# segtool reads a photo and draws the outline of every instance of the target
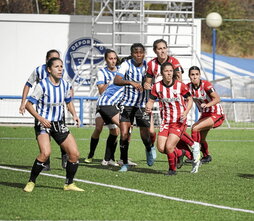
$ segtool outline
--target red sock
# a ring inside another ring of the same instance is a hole
[[[169,169],[172,170],[176,171],[176,155],[173,151],[172,153],[167,154],[169,166]]]
[[[151,144],[152,142],[153,146],[156,140],[156,132],[150,134]]]
[[[194,144],[194,140],[192,138],[189,134],[186,133],[188,132],[184,132],[181,137],[181,141],[182,141],[188,145],[191,146]]]
[[[175,148],[174,151],[176,155],[176,157],[178,157],[182,155],[182,150],[177,148]]]
[[[190,150],[188,145],[182,141],[180,140],[177,145],[177,148],[180,149],[184,149],[186,153],[185,152],[185,156],[189,159],[192,160],[192,158],[193,158]]]
[[[201,137],[200,136],[200,132],[198,131],[192,131],[192,136],[193,140],[199,143],[200,143]]]
[[[204,157],[207,157],[205,156],[209,155],[208,147],[208,143],[206,141],[202,141],[201,144],[201,152],[202,152]]]

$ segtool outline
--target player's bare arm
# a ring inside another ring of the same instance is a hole
[[[25,106],[28,112],[33,116],[45,127],[50,128],[51,126],[51,125],[50,121],[49,121],[38,114],[34,107],[33,108],[33,104],[29,101],[27,101],[26,106]]]
[[[138,90],[142,92],[143,90],[143,88],[141,84],[137,82],[125,80],[120,76],[118,75],[116,75],[114,79],[114,84],[120,86],[131,85],[137,89]]]

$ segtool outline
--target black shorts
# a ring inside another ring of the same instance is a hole
[[[97,112],[99,112],[106,125],[111,124],[113,124],[112,119],[113,117],[119,113],[119,109],[115,106],[98,106],[97,108]]]
[[[51,128],[45,128],[40,122],[36,121],[35,122],[35,126],[34,126],[36,137],[36,139],[41,134],[47,133],[48,134],[53,137],[53,138],[59,146],[60,145],[65,141],[65,140],[69,134],[70,133],[68,127],[67,128],[63,121],[55,122],[51,122]]]
[[[128,106],[124,106],[124,107],[120,115],[120,122],[131,122],[132,126],[133,124],[134,118],[135,116],[137,126],[140,127],[150,127],[150,115],[147,115],[145,112],[145,108],[132,107]]]

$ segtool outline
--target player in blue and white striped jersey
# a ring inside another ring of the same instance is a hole
[[[27,96],[31,88],[36,84],[37,84],[43,79],[49,76],[49,74],[47,70],[46,64],[43,64],[43,65],[36,67],[32,73],[29,77],[25,85],[24,86],[22,95],[21,104],[19,108],[19,112],[20,114],[24,114],[25,110],[25,104]],[[60,58],[60,54],[57,50],[53,49],[52,49],[48,51],[46,55],[46,62],[50,59],[54,57]],[[67,159],[68,156],[62,148],[59,149],[61,149],[62,167],[64,168],[66,167]],[[47,160],[46,166],[44,170],[50,170],[50,159]]]
[[[30,88],[32,88],[34,84],[36,84],[43,79],[49,76],[49,74],[46,67],[46,64],[43,64],[43,65],[36,67],[29,77],[25,85],[24,86],[22,96],[21,104],[19,110],[20,114],[24,114],[25,110],[25,105],[27,96],[29,92]],[[60,55],[58,51],[54,49],[50,50],[49,50],[46,55],[46,62],[51,58],[56,57],[60,58]]]
[[[113,86],[112,84],[117,71],[117,65],[119,61],[118,57],[115,51],[111,50],[112,49],[107,49],[105,55],[104,55],[106,63],[106,67],[100,69],[97,75],[97,80],[96,84],[98,88],[100,96],[97,105],[96,117],[95,121],[96,125],[93,133],[91,137],[90,146],[90,150],[87,158],[85,159],[84,163],[90,163],[92,162],[95,150],[99,141],[99,138],[105,122],[110,131],[107,141],[105,155],[103,160],[101,164],[105,166],[110,165],[115,166],[119,166],[115,161],[114,155],[117,144],[117,137],[119,133],[117,126],[111,122],[111,118],[118,114],[118,119],[119,117],[119,112],[114,105],[114,100],[110,99],[111,98],[106,96],[114,94],[114,98],[116,98],[117,93],[120,97],[122,88],[118,86]],[[104,106],[110,107],[110,111],[105,114],[100,114],[105,110]],[[109,92],[108,89],[113,89],[113,91]],[[117,92],[119,89],[119,93]],[[119,119],[118,123],[119,126]]]
[[[150,122],[150,116],[145,114],[145,105],[147,101],[147,97],[145,92],[143,88],[143,84],[145,80],[146,72],[147,65],[144,59],[145,55],[145,50],[144,46],[140,43],[134,43],[131,47],[131,58],[122,63],[114,80],[114,84],[120,86],[124,86],[124,92],[121,104],[124,108],[121,113],[120,124],[121,136],[120,143],[121,157],[124,163],[120,170],[122,172],[126,172],[129,166],[128,163],[128,151],[130,134],[129,131],[134,120],[136,117],[136,124],[140,127],[140,131],[141,137],[146,149],[147,165],[152,166],[156,157],[156,152],[155,148],[152,144],[150,138],[149,132]]]
[[[57,144],[63,148],[69,157],[66,168],[66,181],[64,186],[64,190],[81,191],[85,191],[77,187],[73,182],[73,180],[77,170],[79,161],[79,153],[77,145],[73,136],[65,125],[64,122],[64,112],[63,114],[64,103],[66,103],[68,109],[72,115],[74,122],[76,122],[78,127],[80,124],[80,120],[77,115],[72,101],[71,90],[71,85],[66,81],[62,79],[63,63],[60,58],[50,58],[47,63],[47,69],[50,74],[49,76],[38,83],[26,104],[26,108],[30,114],[34,116],[35,120],[35,127],[34,127],[40,152],[33,164],[29,181],[24,189],[25,192],[32,192],[35,186],[36,179],[45,166],[44,164],[47,160],[51,152],[50,137],[53,137]],[[36,110],[33,106],[34,103],[36,106]]]

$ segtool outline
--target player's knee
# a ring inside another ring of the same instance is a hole
[[[74,151],[70,151],[72,152],[69,154],[69,160],[72,162],[77,162],[79,159],[80,158],[80,154],[78,150]]]

